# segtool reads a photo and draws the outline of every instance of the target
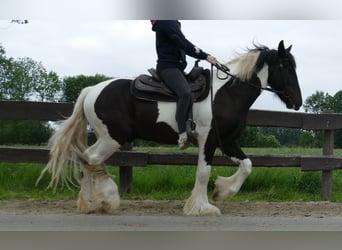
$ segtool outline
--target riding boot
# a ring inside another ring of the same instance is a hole
[[[188,138],[189,142],[194,145],[197,146],[198,146],[198,142],[197,140],[198,134],[196,130],[196,124],[192,119],[188,119],[186,122],[186,131]]]
[[[189,111],[188,114],[188,119],[186,122],[186,131],[188,138],[188,139],[192,145],[198,146],[198,139],[197,141],[198,134],[196,130],[196,124],[193,120],[193,110],[192,108],[193,104],[193,100],[190,105]]]
[[[188,148],[190,145],[189,137],[188,136],[186,132],[182,132],[184,133],[179,134],[178,145],[181,150]]]

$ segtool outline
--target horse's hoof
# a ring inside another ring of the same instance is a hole
[[[215,188],[213,192],[212,199],[213,201],[217,202],[218,201],[222,201],[223,199],[223,197],[221,196],[219,191]]]
[[[94,208],[93,210],[92,202],[87,200],[82,199],[84,198],[79,197],[79,199],[77,201],[77,207],[80,213],[87,214],[89,214],[95,212]]]
[[[119,208],[120,203],[118,202],[114,202],[110,203],[106,201],[102,201],[100,205],[97,207],[96,212],[96,213],[109,214],[114,214],[116,213],[118,208]]]
[[[197,202],[193,202],[190,200],[188,200],[185,205],[183,209],[183,213],[188,216],[216,216],[221,215],[221,213],[219,209],[215,206],[209,203]]]

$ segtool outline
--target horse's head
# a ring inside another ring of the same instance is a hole
[[[266,60],[269,68],[268,82],[269,86],[273,89],[282,101],[286,104],[287,108],[292,109],[298,110],[302,105],[302,97],[301,92],[298,81],[296,71],[296,64],[294,58],[290,52],[292,45],[285,49],[283,40],[279,43],[278,50],[269,51],[272,55]]]

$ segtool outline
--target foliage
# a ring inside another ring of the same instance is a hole
[[[280,145],[288,147],[302,146],[305,147],[321,147],[322,145],[321,133],[320,132],[316,133],[310,132],[312,131],[307,131],[298,129],[282,128],[261,128],[261,131],[267,135],[273,135],[279,141]]]
[[[332,101],[332,105],[334,112],[341,113],[342,113],[342,90],[338,91],[334,96]]]
[[[0,44],[0,100],[4,100],[25,101],[29,100],[42,101],[56,101],[58,98],[58,93],[60,89],[61,82],[57,74],[51,71],[49,72],[44,68],[41,62],[37,62],[30,58],[23,58],[15,59],[6,57],[5,49]],[[51,136],[52,130],[48,125],[48,123],[40,121],[8,121],[0,120],[0,144],[41,144],[47,142],[48,138]]]
[[[10,71],[11,65],[11,59],[7,59],[5,54],[5,50],[0,44],[0,101],[4,96],[6,91],[6,89],[3,87],[7,85],[9,80],[8,77],[8,72]]]
[[[306,99],[303,106],[304,106],[306,112],[319,113],[321,113],[325,111],[329,111],[337,113],[342,113],[342,90],[340,90],[333,96],[330,95],[321,91],[317,91]],[[335,133],[335,147],[342,148],[342,129],[341,129],[337,131]],[[320,132],[316,133],[315,133],[317,137],[321,136]]]
[[[321,91],[316,91],[315,93],[307,98],[304,103],[303,106],[306,112],[316,113],[320,113],[326,110],[331,110],[333,101],[333,97],[328,94]]]
[[[48,125],[46,122],[25,120],[26,121],[8,121],[0,120],[0,144],[5,145],[23,144],[28,145],[40,145],[45,144],[48,140],[52,133],[52,129]]]
[[[0,99],[5,100],[10,100],[23,101],[27,100],[44,101],[57,101],[57,93],[60,91],[61,81],[56,73],[52,71],[48,72],[44,67],[41,62],[37,62],[32,59],[27,57],[16,59],[6,57],[4,48],[0,47]]]
[[[110,79],[103,75],[67,77],[62,81],[56,73],[52,71],[48,72],[44,67],[41,62],[37,62],[32,59],[27,57],[15,59],[13,58],[7,58],[5,49],[0,44],[0,100],[31,101],[49,101],[54,102],[58,101],[75,102],[81,90],[86,87],[108,79]],[[38,121],[4,121],[3,119],[0,123],[0,144],[40,144],[45,143],[52,134],[52,130],[46,122]]]
[[[281,145],[279,141],[274,135],[270,134],[265,134],[260,128],[248,127],[245,131],[243,135],[241,136],[240,141],[241,146],[246,147],[280,147],[280,145]]]
[[[72,103],[76,102],[78,96],[83,88],[94,85],[100,82],[110,79],[111,78],[100,74],[96,74],[95,76],[87,76],[83,75],[67,77],[63,79],[63,83],[62,88],[63,94],[62,101],[68,102],[72,102]]]
[[[322,132],[320,131],[312,132],[314,131],[307,131],[303,130],[300,134],[299,137],[299,141],[298,145],[302,147],[304,147],[317,148],[322,147]]]
[[[271,134],[275,136],[279,141],[281,145],[285,146],[289,146],[298,145],[299,142],[298,139],[300,132],[300,130],[294,129],[282,128],[279,127],[275,128],[262,128],[262,131],[266,134],[270,135]]]

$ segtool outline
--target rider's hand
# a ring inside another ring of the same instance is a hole
[[[212,55],[208,55],[206,60],[210,63],[215,65],[216,64],[218,63],[217,59],[213,56]]]

